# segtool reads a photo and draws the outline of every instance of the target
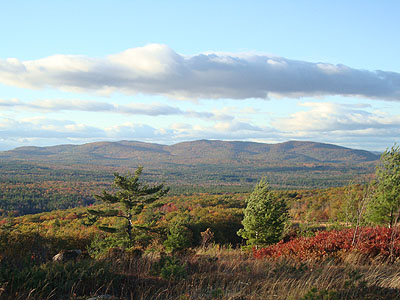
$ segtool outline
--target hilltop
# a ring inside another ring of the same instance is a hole
[[[89,179],[93,181],[111,181],[110,177],[115,171],[124,173],[132,171],[139,165],[144,166],[144,177],[150,181],[163,181],[175,188],[187,190],[188,186],[199,191],[199,188],[210,187],[215,192],[228,185],[231,192],[234,186],[242,190],[249,190],[261,177],[266,176],[275,188],[314,188],[345,185],[356,176],[361,181],[374,173],[379,156],[368,151],[352,149],[330,144],[301,141],[292,141],[275,144],[236,141],[198,140],[166,145],[134,141],[98,142],[79,145],[61,145],[49,147],[22,147],[9,151],[0,152],[0,167],[3,171],[3,180],[10,180],[10,176],[16,176],[20,179],[29,176],[30,181],[43,177],[47,180],[72,181]]]
[[[293,141],[275,144],[268,144],[251,142],[208,140],[193,141],[179,143],[172,145],[165,145],[132,141],[106,142],[98,142],[79,145],[63,145],[48,147],[20,147],[10,151],[0,152],[1,159],[64,164],[85,164],[92,163],[96,165],[127,167],[135,167],[139,164],[148,165],[165,165],[169,164],[190,165],[210,164],[215,165],[234,165],[238,166],[249,165],[292,164],[325,163],[355,163],[372,162],[378,160],[379,156],[368,151],[351,149],[334,145],[313,142]]]

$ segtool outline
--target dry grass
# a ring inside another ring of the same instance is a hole
[[[167,280],[153,274],[154,264],[159,261],[159,253],[150,253],[138,258],[129,257],[112,258],[108,262],[112,269],[114,279],[106,283],[96,280],[83,283],[78,280],[71,290],[68,295],[60,295],[56,290],[46,293],[37,291],[18,291],[18,294],[3,296],[5,300],[34,299],[87,299],[82,295],[111,294],[119,299],[134,300],[182,300],[219,299],[223,300],[296,299],[400,299],[400,265],[376,261],[370,261],[356,254],[345,255],[341,261],[329,260],[322,262],[299,262],[283,260],[255,260],[247,253],[240,250],[213,246],[206,249],[198,249],[190,255],[179,257],[180,264],[185,266],[184,278]]]
[[[195,255],[180,258],[181,262],[187,266],[187,275],[185,279],[167,281],[156,277],[149,276],[152,263],[158,259],[154,255],[146,256],[130,264],[130,267],[124,270],[125,275],[137,274],[136,283],[140,283],[140,288],[135,291],[135,297],[129,299],[226,299],[251,299],[300,299],[314,288],[318,288],[314,296],[323,291],[331,292],[333,299],[400,299],[397,295],[400,291],[400,271],[398,265],[390,265],[383,262],[367,262],[354,253],[341,262],[333,261],[300,263],[292,261],[255,260],[246,252],[214,246],[206,249],[197,249]],[[355,259],[355,265],[350,261]]]

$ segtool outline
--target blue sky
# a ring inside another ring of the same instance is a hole
[[[200,139],[246,140],[273,143],[291,140],[311,140],[370,150],[382,150],[399,141],[400,125],[400,40],[398,36],[400,5],[398,1],[109,1],[54,1],[7,1],[0,4],[0,151],[26,145],[41,146],[70,143],[76,144],[104,140],[136,140],[169,144],[182,141]]]

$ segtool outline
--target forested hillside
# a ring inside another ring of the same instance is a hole
[[[380,157],[368,151],[351,149],[329,144],[310,142],[291,141],[277,144],[267,144],[251,142],[208,140],[200,140],[191,142],[184,142],[168,146],[164,145],[131,141],[109,142],[99,142],[80,145],[64,145],[49,147],[21,147],[11,151],[0,152],[0,158],[10,160],[17,160],[66,164],[81,164],[94,163],[107,166],[126,166],[135,167],[139,164],[148,164],[149,166],[174,164],[191,165],[213,164],[217,165],[232,164],[239,166],[243,165],[276,164],[282,165],[289,163],[295,164],[300,163],[357,163],[375,161]]]
[[[359,182],[366,182],[375,170],[375,166],[378,156],[370,152],[345,148],[333,145],[309,142],[289,142],[278,144],[267,144],[247,142],[232,142],[202,140],[191,142],[185,142],[169,146],[130,141],[93,143],[81,145],[65,145],[50,147],[24,147],[0,153],[0,207],[3,213],[26,214],[91,204],[96,201],[92,195],[110,186],[113,172],[127,173],[133,170],[139,165],[144,165],[144,178],[151,183],[164,182],[171,187],[171,193],[175,194],[204,192],[211,193],[234,192],[249,192],[260,178],[267,177],[273,189],[301,189],[324,188],[344,185],[356,177]]]

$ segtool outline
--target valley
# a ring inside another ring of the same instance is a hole
[[[216,193],[249,192],[262,177],[266,177],[274,189],[287,190],[324,188],[343,186],[355,179],[359,184],[368,181],[374,172],[379,156],[367,151],[350,149],[333,145],[310,142],[288,142],[280,144],[267,144],[247,142],[233,142],[209,140],[186,142],[169,146],[148,143],[123,141],[117,142],[102,142],[79,145],[64,145],[49,147],[22,147],[10,151],[0,152],[0,207],[3,215],[12,212],[16,215],[68,208],[96,203],[93,195],[105,188],[109,189],[114,172],[125,173],[132,172],[139,164],[144,167],[143,179],[151,183],[163,182],[172,189],[170,193],[177,195],[192,193]]]

